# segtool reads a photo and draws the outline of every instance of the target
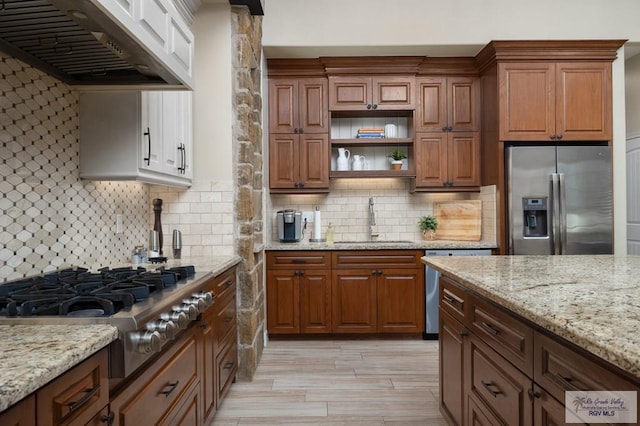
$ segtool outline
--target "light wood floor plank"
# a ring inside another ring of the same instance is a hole
[[[253,381],[234,383],[218,411],[212,426],[280,425],[359,426],[419,426],[436,426],[447,425],[438,410],[438,341],[406,340],[306,341],[283,341],[268,342]]]

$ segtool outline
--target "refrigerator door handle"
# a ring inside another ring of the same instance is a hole
[[[566,213],[567,215],[566,202],[566,196],[565,177],[564,173],[559,173],[559,187],[558,185],[559,193],[559,221],[558,226],[560,233],[560,254],[567,254],[567,220]]]
[[[560,211],[559,176],[557,173],[551,173],[551,186],[550,195],[551,201],[550,205],[551,239],[551,253],[555,255],[561,254],[561,245],[559,225],[560,221]]]

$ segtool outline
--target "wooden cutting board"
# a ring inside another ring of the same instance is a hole
[[[438,227],[436,233],[436,239],[449,240],[480,241],[481,237],[481,212],[482,204],[481,200],[468,200],[466,201],[457,201],[439,202],[434,204],[434,214],[438,220]]]

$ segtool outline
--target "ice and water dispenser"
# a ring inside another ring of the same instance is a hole
[[[523,224],[523,236],[526,237],[533,238],[548,237],[547,222],[548,224],[548,208],[547,197],[523,197],[522,200],[523,213],[524,217]]]

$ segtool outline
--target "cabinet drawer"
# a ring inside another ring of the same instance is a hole
[[[231,385],[235,381],[235,377],[237,370],[237,345],[235,336],[231,336],[223,344],[224,350],[217,356],[217,401],[221,402]]]
[[[157,424],[166,420],[172,416],[172,411],[176,403],[188,392],[199,385],[198,370],[198,344],[192,328],[185,334],[164,354],[146,370],[138,379],[128,386],[113,400],[111,407],[116,416],[116,425],[125,426],[137,426],[145,424]]]
[[[455,285],[453,281],[446,277],[441,275],[439,279],[439,308],[445,311],[459,321],[464,323],[466,315],[465,310],[468,305],[467,298],[469,297],[465,291]]]
[[[485,342],[528,376],[532,377],[533,373],[533,329],[520,320],[506,312],[472,295],[469,298],[470,307],[468,323],[472,331]]]
[[[236,284],[235,270],[231,270],[226,272],[220,276],[216,277],[213,291],[217,298],[225,297],[226,294],[230,292],[235,292]]]
[[[267,268],[297,269],[304,268],[331,268],[331,256],[330,252],[310,251],[271,251],[267,253]]]
[[[109,403],[108,367],[108,358],[107,349],[105,348],[44,387],[37,391],[36,397],[37,413],[37,424],[45,426],[54,425],[85,425]]]
[[[529,399],[528,392],[532,385],[531,380],[475,336],[471,335],[469,342],[468,368],[470,380],[469,387],[469,394],[474,396],[485,405],[491,409],[493,415],[501,419],[501,423],[508,425],[522,425],[527,424],[526,419],[531,419],[532,411],[532,405]]]
[[[216,338],[216,353],[219,353],[222,349],[223,341],[233,334],[234,339],[235,337],[237,318],[236,320],[236,299],[235,294],[230,294],[226,297],[215,302],[219,304],[216,310],[215,323],[214,330]]]
[[[375,268],[421,268],[420,259],[423,255],[423,251],[405,250],[376,250],[375,252],[369,251],[354,251],[334,252],[332,261],[334,269]]]
[[[578,353],[561,343],[546,336],[539,332],[535,332],[534,380],[561,402],[565,401],[565,391],[582,390],[640,391],[640,387],[603,365]]]

